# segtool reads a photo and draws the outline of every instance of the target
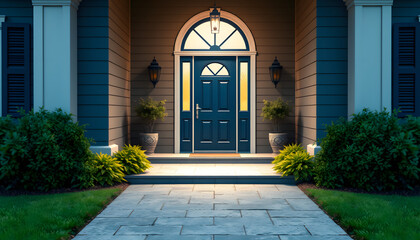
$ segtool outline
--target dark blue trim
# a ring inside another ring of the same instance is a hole
[[[225,49],[227,50],[220,49],[220,47],[224,42],[221,43],[220,46],[216,46],[214,42],[214,45],[209,47],[211,48],[206,50],[200,49],[185,49],[185,44],[186,40],[192,31],[199,25],[205,22],[211,20],[208,18],[200,20],[196,23],[189,29],[185,35],[183,40],[182,41],[181,50],[184,51],[249,51],[249,44],[247,39],[245,35],[242,30],[236,24],[231,21],[227,19],[221,18],[221,22],[225,22],[231,25],[236,29],[232,34],[237,31],[241,34],[244,40],[246,45],[246,49]],[[201,35],[197,33],[200,38],[202,38],[202,36]],[[227,39],[231,37],[231,35],[230,34]],[[204,42],[208,43],[207,41]],[[216,36],[215,33],[214,36]]]
[[[180,97],[180,106],[179,104],[180,112],[180,152],[192,152],[192,112],[194,108],[192,104],[192,88],[193,84],[192,57],[181,57],[180,60]],[[183,111],[182,107],[183,105],[183,78],[182,80],[183,72],[183,62],[190,62],[190,111]]]
[[[238,57],[238,87],[237,85],[238,93],[238,100],[237,98],[238,112],[238,152],[249,153],[250,151],[250,57]],[[248,62],[248,93],[247,91],[248,97],[248,111],[240,111],[240,99],[241,93],[240,82],[241,66],[241,62]]]

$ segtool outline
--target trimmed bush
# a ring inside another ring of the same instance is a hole
[[[22,118],[14,119],[7,117],[1,118],[0,123],[0,183],[8,188],[23,188],[29,190],[36,190],[47,191],[51,189],[80,187],[81,188],[92,186],[92,183],[89,172],[86,168],[86,162],[91,158],[90,143],[84,134],[85,132],[84,127],[73,121],[71,114],[67,114],[60,109],[56,111],[51,112],[42,108],[37,112],[32,111],[26,114],[22,114]]]
[[[106,154],[96,154],[88,163],[88,167],[89,167],[95,184],[99,184],[103,186],[108,185],[110,186],[117,182],[117,183],[121,183],[123,181],[127,181],[123,178],[125,177],[124,170],[124,166],[117,159]]]
[[[302,152],[306,152],[304,148],[299,144],[292,144],[285,146],[283,150],[280,150],[280,152],[275,158],[272,163],[273,164],[277,164],[284,160],[284,158],[288,155],[293,154],[291,153]]]
[[[297,152],[286,156],[279,164],[275,166],[275,170],[282,173],[283,176],[293,175],[296,181],[300,180],[305,181],[311,180],[313,174],[313,170],[314,166],[313,157],[308,154],[310,153],[304,152]]]
[[[410,188],[415,185],[419,184],[419,119],[411,118],[400,124],[395,112],[391,114],[385,111],[369,111],[365,108],[361,113],[353,115],[351,120],[342,119],[337,123],[327,127],[327,135],[321,142],[321,150],[317,155],[315,163],[315,181],[317,185],[329,188],[350,187],[368,190],[386,190],[398,188]]]
[[[141,146],[136,146],[126,145],[122,150],[116,153],[115,153],[114,157],[120,161],[124,167],[124,173],[128,175],[131,174],[135,174],[143,172],[151,167],[150,163],[147,159],[147,158],[145,154],[145,150],[141,150]]]
[[[277,155],[272,163],[276,165],[272,168],[276,171],[280,173],[284,176],[294,175],[295,180],[300,180],[304,181],[312,179],[314,163],[313,159],[301,145],[292,144],[287,146],[282,150],[281,150],[279,155]]]

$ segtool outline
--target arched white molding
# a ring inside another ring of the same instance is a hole
[[[183,25],[176,38],[174,48],[174,96],[174,153],[180,153],[180,100],[181,96],[180,81],[180,56],[192,56],[194,65],[194,56],[250,56],[250,127],[250,153],[256,153],[256,59],[257,51],[254,38],[248,26],[238,17],[231,13],[221,10],[221,17],[234,23],[241,29],[245,36],[249,46],[249,51],[181,51],[182,43],[186,34],[191,27],[198,22],[209,17],[209,12],[208,10],[195,15],[191,18]]]
[[[243,32],[244,33],[249,45],[249,52],[252,53],[256,53],[256,48],[255,41],[251,32],[247,25],[238,17],[231,13],[222,10],[221,13],[221,18],[224,18],[233,22],[240,28]],[[199,21],[204,19],[209,18],[209,11],[205,11],[195,15],[186,22],[179,32],[176,39],[174,47],[174,54],[181,52],[181,48],[182,42],[187,32],[193,25]]]

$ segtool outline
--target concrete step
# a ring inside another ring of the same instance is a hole
[[[156,163],[152,163],[152,168],[143,173],[126,176],[126,180],[132,184],[295,184],[294,177],[283,177],[272,169],[273,165],[268,163],[216,163],[213,161],[210,163],[174,163],[170,164]]]
[[[275,155],[271,154],[242,154],[238,157],[192,157],[187,154],[154,154],[149,156],[148,155],[148,159],[152,164],[155,163],[187,163],[191,164],[196,163],[230,163],[234,164],[243,163],[271,163],[273,160]]]
[[[296,184],[293,176],[281,177],[280,175],[268,176],[264,176],[258,175],[254,176],[250,175],[245,176],[233,176],[225,175],[227,176],[205,175],[200,176],[194,175],[179,175],[175,176],[167,175],[155,175],[139,174],[137,175],[130,175],[125,177],[127,181],[131,184],[277,184],[294,185]]]

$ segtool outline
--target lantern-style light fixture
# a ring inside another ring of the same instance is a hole
[[[218,34],[220,30],[220,8],[217,8],[215,4],[214,7],[215,8],[210,8],[210,17],[211,33],[214,34]]]
[[[155,58],[154,58],[150,65],[149,65],[148,70],[149,76],[149,80],[153,83],[154,89],[160,78],[161,68]]]
[[[283,67],[282,67],[277,59],[277,57],[275,57],[275,59],[272,64],[269,68],[270,74],[271,79],[275,86],[276,89],[277,85],[280,81],[282,73]]]

